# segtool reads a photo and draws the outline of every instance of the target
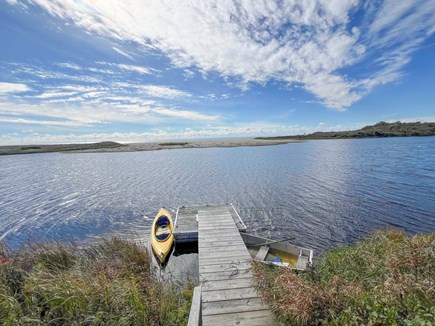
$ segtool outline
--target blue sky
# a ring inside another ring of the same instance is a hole
[[[105,141],[135,142],[168,139],[212,138],[297,134],[323,130],[353,129],[380,121],[435,121],[435,0],[412,1],[302,0],[227,1],[63,0],[0,0],[0,144],[18,144]]]

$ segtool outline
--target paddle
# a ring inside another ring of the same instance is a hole
[[[249,245],[250,246],[261,246],[270,244],[275,243],[287,241],[293,240],[297,239],[294,237],[290,237],[292,238],[287,238],[280,240],[266,241],[266,242],[261,244]]]

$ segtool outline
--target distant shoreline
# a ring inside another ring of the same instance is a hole
[[[338,139],[349,139],[372,138],[399,137],[426,136],[435,136],[435,122],[422,123],[416,122],[403,123],[398,121],[399,122],[392,123],[380,122],[376,124],[364,127],[360,129],[347,131],[316,132],[305,135],[286,136],[268,137],[258,137],[255,139],[268,140],[315,140]]]
[[[230,139],[210,140],[179,141],[136,143],[126,144],[122,144],[114,142],[105,142],[86,144],[67,144],[45,145],[24,145],[0,146],[0,155],[7,155],[30,154],[55,152],[70,153],[96,153],[149,151],[167,149],[196,148],[227,147],[263,146],[277,145],[291,143],[300,141],[293,139],[279,139],[229,138]]]

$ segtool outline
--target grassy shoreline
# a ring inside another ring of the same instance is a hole
[[[264,299],[271,307],[280,321],[290,325],[435,325],[435,235],[417,235],[411,238],[398,231],[379,231],[356,245],[330,250],[306,273],[299,274],[291,270],[272,268],[258,263],[254,265],[253,270],[258,289]]]
[[[104,239],[83,249],[73,244],[31,244],[18,251],[10,252],[0,245],[0,325],[187,325],[194,284],[186,282],[159,279],[152,264],[152,257],[146,247],[136,242],[113,237]],[[388,230],[378,232],[355,245],[330,250],[305,273],[255,263],[252,268],[257,288],[283,325],[435,325],[435,234],[407,236],[402,232]]]
[[[187,323],[193,289],[193,284],[184,284],[158,279],[151,261],[152,258],[146,247],[135,242],[116,238],[108,238],[85,248],[79,248],[74,245],[53,244],[29,246],[17,252],[4,253],[4,249],[0,248],[0,256],[6,257],[0,265],[0,325],[183,325]]]

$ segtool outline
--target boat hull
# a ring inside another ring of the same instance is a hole
[[[262,237],[257,236],[247,233],[241,233],[242,238],[248,248],[255,248],[254,250],[250,251],[253,256],[253,258],[265,263],[301,270],[304,270],[312,264],[313,254],[313,250],[304,248],[285,242],[280,242]]]
[[[153,222],[151,230],[151,246],[154,254],[160,264],[164,264],[169,256],[171,252],[174,242],[174,238],[173,233],[174,225],[172,217],[170,213],[166,209],[162,208],[158,213]],[[166,222],[164,229],[166,233],[162,233],[162,221]]]

